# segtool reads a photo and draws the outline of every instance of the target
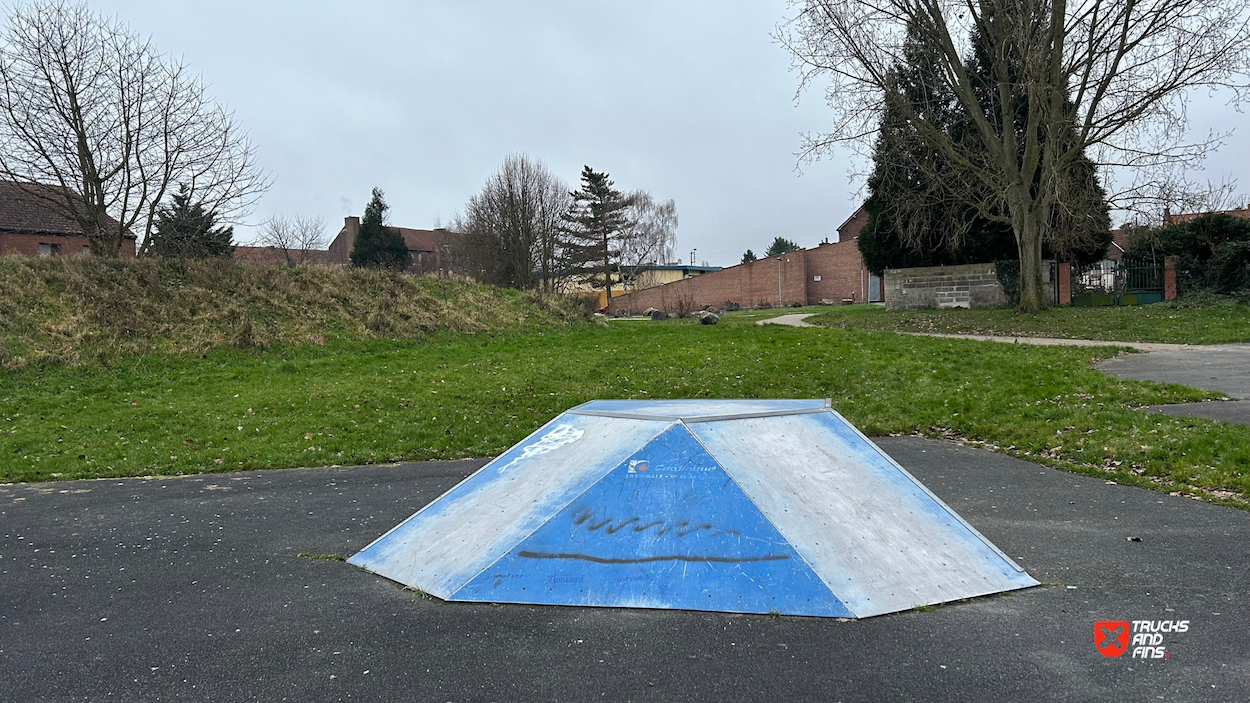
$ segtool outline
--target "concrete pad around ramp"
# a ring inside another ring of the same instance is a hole
[[[636,701],[813,700],[1138,700],[1245,701],[1250,692],[1250,514],[1065,473],[975,449],[915,438],[884,438],[877,443],[942,499],[1045,584],[1040,587],[938,607],[853,621],[693,612],[449,603],[427,598],[339,561],[314,557],[351,554],[483,465],[478,461],[240,473],[171,479],[92,481],[0,487],[0,690],[6,700],[428,700],[632,700]],[[1105,658],[1094,649],[1094,622],[1101,620],[1189,620],[1188,631],[1164,636],[1168,659]]]

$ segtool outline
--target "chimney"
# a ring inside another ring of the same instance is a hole
[[[345,265],[350,264],[350,255],[360,228],[360,218],[355,216],[346,216],[344,220],[344,225],[329,247],[329,261],[336,264]]]
[[[1165,206],[1163,212],[1163,225],[1166,226],[1170,224],[1172,219],[1171,215],[1170,208]]]

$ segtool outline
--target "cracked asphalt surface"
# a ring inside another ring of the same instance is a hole
[[[1250,513],[1069,474],[971,448],[916,438],[884,438],[877,443],[1045,585],[1037,588],[859,621],[686,612],[443,603],[334,560],[309,555],[350,555],[481,466],[484,460],[0,486],[0,701],[336,701],[359,700],[505,701],[717,701],[1116,700],[1247,701],[1250,693]],[[1095,620],[1190,620],[1189,632],[1166,636],[1167,659],[1103,658],[1093,646]]]

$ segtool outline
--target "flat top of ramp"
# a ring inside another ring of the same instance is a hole
[[[825,399],[768,399],[718,400],[597,400],[588,402],[567,411],[572,414],[669,421],[703,422],[716,420],[803,414],[830,410],[830,401]]]

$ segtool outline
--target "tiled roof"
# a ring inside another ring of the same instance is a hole
[[[57,187],[37,184],[0,181],[0,232],[71,236],[83,236],[83,231],[77,222],[66,216],[44,199],[61,197]],[[126,239],[136,239],[134,234],[127,232]],[[117,222],[109,218],[109,226],[117,226]]]
[[[287,256],[282,250],[274,247],[238,245],[234,248],[233,255],[234,259],[247,262],[274,265],[287,265]],[[292,250],[292,259],[300,263],[307,264],[330,265],[329,252],[322,250]]]
[[[444,229],[427,230],[406,228],[397,228],[401,234],[409,250],[414,251],[434,252],[439,250],[445,243],[449,232]]]
[[[1120,261],[1123,257],[1128,247],[1128,239],[1123,229],[1111,229],[1112,237],[1112,241],[1109,245],[1104,257],[1105,259],[1115,261]]]
[[[1246,206],[1248,207],[1222,211],[1214,211],[1206,213],[1191,213],[1165,214],[1165,224],[1178,224],[1190,221],[1205,214],[1224,214],[1236,217],[1250,219],[1250,205]]]

